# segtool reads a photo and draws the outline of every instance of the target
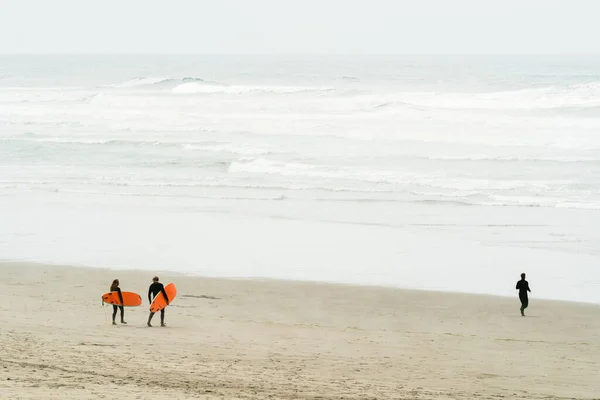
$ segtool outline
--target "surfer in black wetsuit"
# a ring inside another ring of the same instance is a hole
[[[166,301],[167,305],[169,304],[169,300],[166,292],[165,292],[163,284],[159,283],[159,279],[156,275],[153,279],[153,283],[150,286],[148,292],[148,298],[151,305],[153,300],[161,291]],[[164,322],[165,308],[159,311],[161,312],[161,327],[165,327],[166,325]],[[147,324],[150,327],[152,327],[151,323],[154,313],[150,312]]]
[[[114,305],[113,304],[112,324],[116,326],[115,317],[116,319],[117,310],[120,309],[121,313],[121,324],[127,324],[124,320],[124,308],[122,304],[124,303],[122,295],[121,290],[119,287],[119,280],[115,279],[112,283],[110,288],[110,292],[118,292],[118,294],[121,304],[120,306]]]
[[[531,292],[528,282],[525,280],[526,274],[522,272],[521,276],[521,280],[517,282],[516,287],[517,290],[519,290],[519,298],[521,302],[521,306],[520,310],[522,316],[525,316],[524,311],[528,306],[528,292]]]

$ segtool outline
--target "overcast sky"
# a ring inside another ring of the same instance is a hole
[[[0,53],[138,53],[255,54],[339,53],[344,54],[500,53],[600,53],[600,0],[305,0],[301,1],[275,0],[0,0]]]

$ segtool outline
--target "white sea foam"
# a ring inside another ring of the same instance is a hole
[[[600,81],[591,83],[570,85],[566,86],[557,86],[511,91],[504,91],[489,93],[431,93],[424,92],[399,95],[398,98],[406,104],[429,108],[452,109],[460,109],[464,110],[473,109],[508,110],[521,109],[525,110],[536,109],[575,108],[593,108],[600,107]]]

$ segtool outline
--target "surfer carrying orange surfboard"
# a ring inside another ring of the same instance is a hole
[[[121,315],[121,324],[127,324],[124,320],[124,308],[122,304],[124,304],[123,298],[120,287],[119,286],[119,280],[115,279],[112,283],[110,287],[110,292],[117,292],[120,300],[121,305],[119,306],[113,304],[112,324],[116,326],[115,317],[116,319],[117,310],[120,309]]]
[[[167,305],[169,304],[169,299],[162,283],[159,282],[159,279],[156,275],[153,279],[153,283],[149,286],[148,297],[150,304],[152,304],[154,298],[160,293],[163,295]],[[161,313],[161,327],[165,327],[166,325],[164,322],[165,311],[163,307],[160,311]],[[151,322],[152,318],[155,313],[151,311],[147,323],[148,327],[152,327]]]

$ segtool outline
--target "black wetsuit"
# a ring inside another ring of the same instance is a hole
[[[115,323],[116,313],[117,315],[117,310],[120,309],[121,313],[121,322],[124,322],[124,309],[123,305],[117,306],[118,305],[113,305],[113,312],[112,319],[113,323]],[[124,303],[122,295],[121,290],[118,286],[115,290],[111,290],[114,292],[114,291],[118,292],[119,298],[122,305]]]
[[[521,312],[523,315],[523,311],[528,307],[528,292],[531,292],[528,282],[524,279],[521,280],[516,283],[516,289],[519,290],[519,298],[521,302]]]
[[[168,304],[169,300],[167,295],[164,289],[164,284],[157,282],[153,282],[150,286],[148,291],[148,295],[149,303],[151,304],[153,300],[161,291]],[[164,307],[161,311],[161,325],[164,325],[164,320],[165,310]],[[148,324],[149,325],[152,318],[155,313],[151,312],[149,317]]]

